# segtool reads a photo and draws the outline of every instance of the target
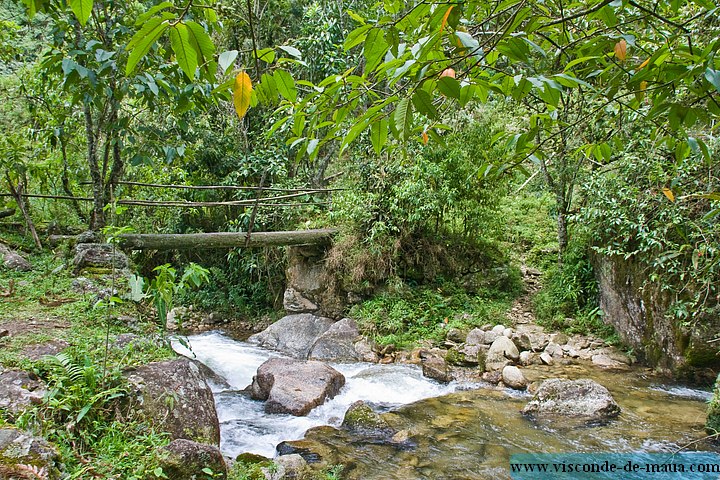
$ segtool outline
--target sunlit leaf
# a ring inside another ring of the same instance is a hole
[[[662,189],[662,193],[672,202],[676,201],[675,200],[675,196],[671,189],[667,188],[668,187],[663,187]]]
[[[236,112],[239,118],[243,119],[250,105],[250,101],[252,92],[252,82],[249,76],[246,72],[240,72],[236,77],[233,86],[233,100]]]
[[[192,46],[190,38],[190,32],[188,26],[182,23],[179,23],[170,28],[169,34],[171,46],[175,55],[177,63],[190,80],[194,79],[196,70],[198,63],[198,58],[197,53]]]
[[[71,9],[77,18],[80,23],[84,26],[87,22],[90,17],[92,11],[93,5],[93,0],[70,0],[70,5]]]
[[[627,49],[627,43],[625,39],[622,39],[616,43],[614,49],[615,56],[622,62],[626,61]]]

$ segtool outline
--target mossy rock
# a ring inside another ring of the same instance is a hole
[[[342,427],[351,433],[357,435],[369,437],[390,437],[396,433],[394,429],[377,413],[372,410],[369,406],[362,401],[357,401],[350,406],[345,415],[342,423]]]
[[[60,479],[60,473],[57,462],[59,457],[58,450],[43,438],[35,437],[25,432],[12,428],[0,428],[0,478],[6,479],[21,478],[46,478],[50,480]]]

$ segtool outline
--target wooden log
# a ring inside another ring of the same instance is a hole
[[[3,218],[13,216],[16,212],[16,210],[14,209],[3,209],[5,210],[0,210],[0,218]]]
[[[244,247],[252,248],[272,246],[290,246],[320,244],[329,242],[331,236],[337,233],[337,229],[317,229],[311,230],[266,232],[254,232],[250,234],[249,240],[246,232],[195,233],[189,234],[126,234],[120,235],[120,246],[124,249],[178,250],[191,249],[229,248]]]

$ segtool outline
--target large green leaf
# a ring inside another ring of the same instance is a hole
[[[720,70],[714,70],[708,67],[705,72],[705,78],[715,87],[718,92],[720,92]]]
[[[408,139],[412,128],[412,119],[413,121],[411,103],[409,98],[405,97],[398,102],[394,115],[394,120],[398,139],[405,141]]]
[[[433,100],[431,95],[426,91],[422,89],[418,89],[413,96],[412,99],[413,104],[418,112],[424,115],[430,119],[436,119],[438,116],[438,112],[433,104]]]
[[[387,141],[388,131],[388,120],[385,116],[377,121],[371,124],[371,140],[373,148],[376,154],[380,155]]]
[[[127,49],[130,53],[126,67],[126,75],[130,75],[139,61],[146,55],[152,46],[157,40],[169,27],[169,23],[167,19],[155,17],[145,24],[142,29],[135,34],[128,44]]]
[[[197,23],[192,21],[184,22],[188,29],[188,35],[191,47],[195,50],[199,65],[206,65],[214,59],[215,50],[215,46],[212,40],[203,27]]]
[[[290,74],[284,70],[276,70],[273,74],[278,91],[284,98],[294,103],[297,99],[297,90],[295,82]]]
[[[71,9],[83,27],[87,22],[90,17],[92,11],[93,5],[93,0],[70,0],[70,5]]]
[[[198,59],[197,54],[190,41],[190,31],[186,24],[179,23],[170,28],[170,42],[178,64],[189,79],[193,80],[195,76],[195,71],[198,65]]]

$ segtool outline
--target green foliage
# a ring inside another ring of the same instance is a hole
[[[708,407],[706,424],[705,425],[705,429],[708,434],[719,438],[720,432],[720,375],[715,384],[713,391],[713,396],[709,402]]]
[[[146,294],[151,300],[156,310],[159,324],[164,328],[167,321],[167,315],[174,306],[175,297],[189,289],[197,288],[209,280],[209,271],[203,267],[191,262],[185,269],[180,279],[177,279],[177,271],[169,264],[164,264],[154,268],[155,276],[149,283],[147,289]]]

